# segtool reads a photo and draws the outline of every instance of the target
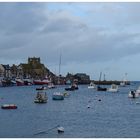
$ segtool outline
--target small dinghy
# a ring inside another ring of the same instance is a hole
[[[63,133],[64,132],[64,128],[62,126],[58,126],[57,129],[58,133]]]
[[[17,106],[14,104],[5,104],[0,107],[3,109],[17,109]]]

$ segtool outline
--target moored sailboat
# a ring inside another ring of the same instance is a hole
[[[107,88],[103,87],[102,88],[99,84],[97,87],[97,91],[107,91]],[[102,73],[103,72],[100,72],[99,83],[100,84]]]
[[[127,80],[126,79],[127,73],[125,73],[125,75],[122,81],[121,83],[120,81],[120,86],[125,87],[127,84]]]

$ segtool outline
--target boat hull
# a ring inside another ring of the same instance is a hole
[[[108,92],[118,92],[118,89],[108,89]]]
[[[47,80],[41,80],[43,81],[39,80],[35,80],[32,82],[36,85],[48,85],[49,81]]]
[[[38,99],[34,100],[34,103],[47,103],[47,100],[36,100]]]
[[[3,105],[0,107],[3,109],[17,109],[17,106],[15,105],[5,105],[7,106]]]
[[[73,88],[65,88],[66,91],[72,91],[76,89]]]
[[[94,89],[96,87],[92,86],[88,86],[88,89]]]
[[[107,88],[103,88],[99,86],[97,87],[97,91],[107,91]]]

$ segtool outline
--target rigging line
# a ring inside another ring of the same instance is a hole
[[[44,133],[48,133],[47,132],[52,130],[60,126],[61,125],[58,125],[45,131],[43,131],[33,134],[34,135],[39,135]]]

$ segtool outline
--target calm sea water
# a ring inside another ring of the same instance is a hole
[[[140,84],[139,82],[135,82],[128,86],[124,87],[120,87],[118,93],[98,92],[93,89],[88,89],[87,86],[89,85],[79,85],[79,90],[68,92],[71,93],[70,98],[66,98],[62,101],[56,101],[52,100],[52,94],[57,91],[64,92],[64,88],[67,86],[59,86],[55,89],[51,89],[47,90],[47,94],[49,99],[47,104],[35,104],[34,99],[36,94],[35,90],[37,86],[6,87],[0,89],[0,104],[11,103],[17,104],[18,108],[17,110],[6,110],[0,109],[0,137],[3,138],[66,138],[104,138],[108,137],[115,138],[140,137],[140,104],[136,104],[136,102],[140,102],[140,98],[134,99],[128,98],[128,91],[131,89],[136,89]],[[58,125],[64,126],[65,132],[61,134],[58,134],[56,129],[51,129]],[[43,131],[47,132],[39,135],[34,135],[37,133]],[[91,108],[87,108],[88,103]],[[99,98],[102,101],[98,101]]]

